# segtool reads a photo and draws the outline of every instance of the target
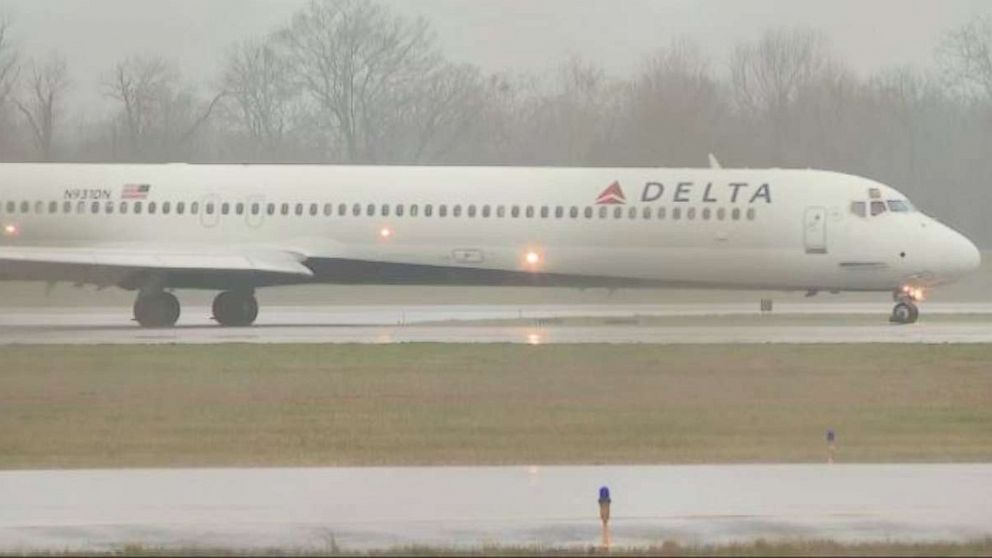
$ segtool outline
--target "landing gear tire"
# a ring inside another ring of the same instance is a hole
[[[218,295],[214,300],[212,308],[214,320],[223,327],[246,327],[251,325],[255,322],[259,310],[256,298],[250,293],[245,293],[234,291],[227,291]]]
[[[176,324],[180,316],[181,308],[178,299],[170,293],[160,292],[157,293],[139,296],[134,303],[134,318],[143,328],[171,328]]]
[[[919,315],[919,311],[916,305],[911,302],[903,301],[895,305],[890,318],[890,322],[898,324],[911,324],[916,322]]]

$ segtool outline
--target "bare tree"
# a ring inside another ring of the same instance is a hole
[[[789,140],[789,124],[795,122],[794,114],[802,94],[812,90],[810,86],[830,68],[831,60],[824,37],[819,33],[802,29],[780,29],[767,32],[757,43],[738,45],[731,56],[731,92],[737,108],[746,117],[766,125],[770,134],[772,162],[777,164],[787,162],[786,146]]]
[[[10,36],[11,22],[0,14],[0,156],[7,153],[15,135],[9,112],[11,97],[16,87],[20,69],[18,56],[13,46]]]
[[[977,90],[988,99],[992,99],[992,15],[987,14],[977,17],[968,23],[947,33],[938,50],[938,57],[949,79],[967,93]]]
[[[189,155],[189,144],[194,136],[209,118],[223,94],[218,94],[206,102],[199,100],[191,90],[183,84],[178,69],[160,57],[131,57],[118,63],[109,77],[104,83],[105,95],[120,104],[115,119],[115,128],[124,135],[117,143],[123,143],[123,147],[115,147],[113,152],[127,160],[156,161],[186,159]]]
[[[70,86],[67,66],[65,58],[59,54],[53,54],[44,64],[32,63],[30,75],[25,84],[25,92],[22,99],[16,99],[15,103],[31,130],[33,142],[42,160],[47,161],[52,160],[54,139],[63,110],[64,98]]]
[[[224,89],[228,93],[234,120],[238,128],[248,135],[253,158],[278,158],[285,146],[287,135],[291,130],[295,113],[299,110],[300,89],[292,79],[291,67],[276,43],[272,39],[246,40],[236,45],[228,55],[223,76]]]
[[[318,107],[322,124],[334,132],[327,148],[341,147],[346,162],[374,162],[378,160],[379,140],[393,125],[398,106],[411,102],[417,93],[419,83],[442,64],[426,20],[411,21],[388,13],[383,7],[368,0],[312,0],[307,7],[295,15],[291,25],[281,33],[290,54],[296,79]]]
[[[641,72],[629,86],[624,135],[632,140],[623,153],[624,159],[637,164],[684,166],[696,165],[705,160],[707,153],[722,152],[717,127],[727,121],[726,104],[719,85],[711,73],[708,61],[697,44],[685,39],[678,39],[646,61]]]

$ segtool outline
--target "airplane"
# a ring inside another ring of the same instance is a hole
[[[259,313],[255,290],[267,286],[315,283],[409,285],[478,285],[634,288],[679,287],[820,292],[869,291],[892,293],[895,304],[889,321],[901,324],[915,323],[925,291],[973,272],[980,264],[979,250],[966,237],[921,212],[899,191],[868,178],[818,170],[696,168],[405,167],[399,166],[120,164],[14,164],[0,164],[0,279],[63,282],[121,288],[135,292],[134,320],[143,327],[173,327],[182,311],[174,289],[220,290],[213,303],[213,317],[220,326],[250,326]]]

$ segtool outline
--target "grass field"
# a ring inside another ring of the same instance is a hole
[[[839,462],[935,462],[992,460],[992,345],[904,346],[856,345],[844,346],[616,346],[598,345],[554,346],[413,344],[409,345],[274,345],[61,347],[0,347],[0,468],[179,466],[648,463],[824,462],[824,432],[831,427],[837,432]]]

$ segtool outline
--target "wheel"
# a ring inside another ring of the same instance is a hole
[[[144,328],[163,328],[174,327],[180,316],[181,308],[178,299],[170,293],[161,292],[137,297],[134,305],[134,319]]]
[[[256,320],[258,313],[258,304],[256,299],[252,294],[234,291],[226,291],[218,295],[214,300],[212,308],[214,319],[223,327],[244,327],[252,325]]]
[[[889,322],[901,324],[909,324],[914,323],[918,320],[919,312],[918,308],[910,302],[903,301],[895,305]]]

